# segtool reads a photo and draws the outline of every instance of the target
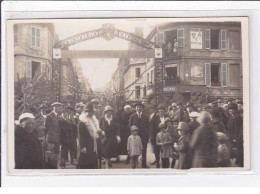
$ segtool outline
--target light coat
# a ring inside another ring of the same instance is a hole
[[[138,156],[142,154],[142,150],[143,148],[140,136],[139,135],[133,136],[135,135],[130,135],[127,142],[127,149],[129,153],[130,158],[131,157],[134,156]]]

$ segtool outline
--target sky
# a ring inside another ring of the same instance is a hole
[[[93,19],[65,20],[54,20],[55,31],[58,35],[59,39],[62,40],[71,36],[84,32],[101,28],[103,23],[110,23],[114,24],[115,28],[129,32],[134,32],[136,27],[143,27],[144,34],[145,38],[150,32],[154,25],[154,22],[147,22],[147,19],[139,18],[141,19],[124,19],[120,20],[110,19],[107,20],[103,19],[99,20]],[[89,80],[92,89],[103,88],[111,79],[112,74],[117,69],[118,58],[97,58],[99,59],[91,58],[88,59],[82,58],[78,60],[82,66],[83,71],[83,75]],[[94,39],[81,42],[76,44],[69,47],[70,50],[128,50],[128,41],[120,39],[116,37],[109,41],[106,40],[103,37]]]

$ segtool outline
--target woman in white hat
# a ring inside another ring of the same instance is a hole
[[[111,106],[106,106],[104,112],[104,116],[101,118],[100,123],[100,127],[102,131],[102,134],[105,135],[106,139],[103,148],[103,155],[105,159],[106,164],[106,168],[111,167],[112,167],[110,159],[112,158],[116,158],[118,156],[119,150],[119,146],[118,146],[121,140],[119,134],[119,123],[118,121],[113,114],[114,112]]]
[[[20,115],[19,120],[19,125],[16,126],[15,131],[15,168],[18,169],[40,169],[44,168],[44,162],[42,149],[41,144],[36,135],[35,130],[35,117],[30,113],[24,113]]]

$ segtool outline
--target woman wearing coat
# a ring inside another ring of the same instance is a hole
[[[198,118],[198,121],[200,125],[194,132],[191,139],[190,146],[191,150],[194,152],[192,164],[192,168],[204,168],[217,167],[217,147],[218,147],[216,134],[212,129],[212,123],[211,116],[208,112],[204,111],[203,111]]]
[[[99,123],[97,119],[94,115],[94,109],[92,104],[88,103],[85,107],[83,112],[79,117],[78,131],[79,145],[79,151],[78,168],[81,169],[97,169],[98,167],[98,154],[101,135],[101,130],[99,126]]]
[[[106,164],[106,168],[111,167],[112,167],[110,160],[111,158],[116,157],[118,156],[119,152],[119,146],[118,146],[120,142],[119,129],[119,124],[118,120],[114,117],[113,112],[113,110],[111,106],[106,106],[104,112],[104,116],[101,118],[100,123],[100,127],[102,131],[102,133],[105,137],[105,142],[103,146],[103,155],[105,159]]]
[[[15,131],[15,168],[18,169],[43,169],[44,167],[44,162],[42,149],[41,144],[36,135],[35,128],[35,117],[30,113],[23,113],[19,118],[19,125],[16,126]]]

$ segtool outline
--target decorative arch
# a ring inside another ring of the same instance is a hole
[[[117,37],[126,40],[143,47],[147,49],[152,49],[157,47],[155,43],[145,39],[137,35],[117,29],[116,30],[113,24],[106,23],[108,24],[102,24],[102,28],[91,31],[84,32],[67,38],[63,40],[62,40],[55,45],[56,48],[60,48],[63,49],[75,44],[83,41],[97,38],[102,37],[107,40],[111,40],[115,37]]]

